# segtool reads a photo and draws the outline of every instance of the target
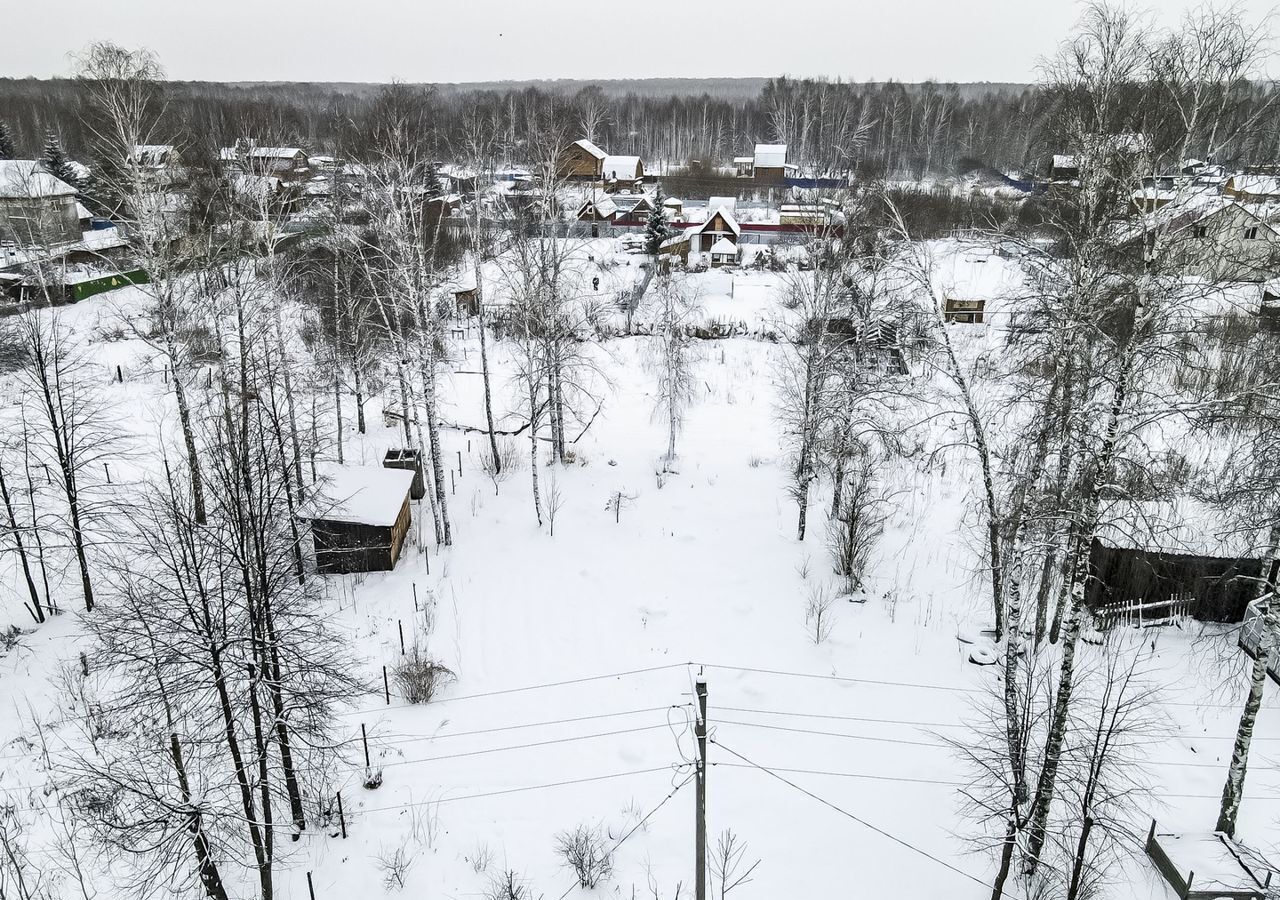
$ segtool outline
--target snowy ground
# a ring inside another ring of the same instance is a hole
[[[992,861],[967,847],[958,786],[965,773],[946,742],[972,735],[973,709],[997,675],[969,663],[956,633],[975,630],[989,618],[977,568],[973,481],[963,459],[893,473],[899,497],[875,557],[865,603],[840,602],[831,639],[816,647],[805,630],[804,598],[811,585],[834,582],[822,535],[822,496],[815,497],[808,541],[796,542],[773,385],[782,347],[746,338],[701,344],[700,393],[680,442],[679,474],[655,475],[666,434],[654,417],[646,338],[620,338],[596,350],[610,385],[604,410],[573,448],[579,464],[555,470],[555,485],[563,497],[553,537],[533,519],[527,463],[496,489],[480,471],[481,434],[445,430],[445,459],[457,470],[451,504],[456,546],[440,554],[417,539],[392,574],[331,577],[333,613],[374,680],[400,657],[399,625],[412,641],[429,605],[435,619],[430,648],[461,676],[442,699],[422,708],[365,696],[345,717],[353,743],[344,794],[349,838],[313,832],[294,845],[279,897],[303,900],[311,871],[318,899],[384,896],[379,856],[405,845],[415,856],[405,896],[480,897],[491,873],[511,867],[551,900],[577,891],[553,850],[555,834],[583,822],[601,822],[620,845],[616,876],[597,896],[662,895],[691,896],[693,789],[686,781],[693,752],[690,706],[695,675],[707,677],[712,728],[708,798],[709,834],[732,827],[762,862],[738,899],[862,895],[983,897]],[[1211,827],[1238,712],[1190,629],[1146,633],[1165,692],[1171,734],[1150,749],[1149,766],[1162,829]],[[71,711],[55,687],[55,670],[76,658],[80,638],[73,613],[36,629],[0,665],[2,787],[12,802],[38,807],[51,775],[23,739],[32,717],[51,722]],[[103,341],[122,295],[107,295],[66,310],[108,374],[118,362],[131,374],[106,390],[133,414],[123,419],[153,446],[171,418],[161,377],[145,374],[140,341]],[[1265,851],[1280,844],[1279,716],[1271,703],[1262,712],[1239,834]],[[697,277],[705,313],[760,323],[778,317],[775,274],[714,272]],[[474,342],[466,337],[447,385],[443,420],[479,426],[482,419]],[[398,440],[370,401],[368,434],[350,436],[347,459],[375,464]],[[386,781],[376,792],[362,789],[361,724]],[[1137,871],[1112,897],[1164,897],[1164,889]],[[4,620],[23,624],[15,576],[6,573]],[[503,375],[512,370],[501,349],[495,351],[501,409],[516,408]],[[605,504],[619,490],[629,497],[617,523]]]

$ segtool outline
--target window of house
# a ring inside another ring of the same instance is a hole
[[[1205,239],[1208,235],[1208,229],[1207,225],[1201,224],[1194,225],[1194,236],[1199,239]]]
[[[1258,237],[1258,226],[1249,226],[1245,228],[1245,240],[1256,240]]]

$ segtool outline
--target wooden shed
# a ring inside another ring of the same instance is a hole
[[[752,168],[752,175],[757,182],[776,184],[781,184],[786,177],[787,165],[787,144],[755,144]]]
[[[311,502],[309,514],[318,574],[336,574],[392,570],[397,562],[411,522],[410,496],[415,476],[412,470],[374,466],[328,466]]]
[[[1163,547],[1116,546],[1096,538],[1090,548],[1090,578],[1086,596],[1086,604],[1103,620],[1121,618],[1140,624],[1186,616],[1202,621],[1239,622],[1243,620],[1248,603],[1255,597],[1262,564],[1261,559],[1173,552]]]
[[[1146,845],[1146,852],[1155,867],[1181,900],[1262,900],[1267,893],[1271,879],[1270,866],[1253,851],[1219,832],[1158,833],[1153,820]]]

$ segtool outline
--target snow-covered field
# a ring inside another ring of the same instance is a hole
[[[962,815],[964,770],[949,742],[973,740],[976,711],[998,674],[967,662],[970,647],[956,638],[988,624],[972,471],[962,451],[903,463],[888,476],[897,494],[861,603],[840,600],[829,640],[815,646],[804,621],[807,591],[835,581],[822,532],[824,495],[814,495],[808,540],[798,542],[776,407],[781,345],[748,337],[699,344],[698,394],[681,437],[679,472],[659,475],[666,426],[654,416],[654,378],[645,365],[650,338],[616,338],[590,349],[608,383],[603,410],[573,446],[575,465],[541,468],[542,488],[562,495],[553,536],[533,518],[527,463],[495,487],[480,469],[482,434],[451,428],[443,433],[456,545],[439,553],[418,530],[430,517],[415,504],[415,539],[391,574],[328,577],[332,616],[374,683],[431,615],[430,649],[460,676],[441,698],[420,707],[371,693],[343,714],[351,742],[342,790],[348,835],[312,830],[291,846],[278,897],[307,899],[309,872],[317,899],[391,896],[380,861],[402,847],[412,856],[404,896],[482,897],[492,874],[512,868],[550,900],[581,893],[553,850],[556,834],[584,822],[602,823],[618,848],[616,875],[593,896],[692,896],[694,796],[691,782],[693,683],[701,673],[709,691],[708,833],[734,830],[761,864],[733,897],[984,897],[994,863],[963,840],[973,827]],[[1160,681],[1168,731],[1143,750],[1156,801],[1135,818],[1159,817],[1162,828],[1204,830],[1212,826],[1239,709],[1197,626],[1144,631],[1140,647]],[[0,663],[0,786],[6,801],[30,810],[47,805],[56,780],[60,718],[80,712],[59,691],[56,672],[75,661],[82,643],[72,600],[67,613],[32,631]],[[169,397],[140,340],[106,340],[126,295],[117,292],[62,310],[108,379],[118,363],[127,377],[103,387],[122,410],[120,421],[151,447],[174,438]],[[1263,850],[1280,845],[1280,780],[1276,772],[1280,717],[1270,705],[1261,714],[1239,834]],[[759,325],[780,319],[778,275],[719,271],[694,276],[704,316]],[[474,335],[458,340],[441,419],[478,428],[483,420]],[[376,464],[400,433],[383,425],[377,398],[368,403],[369,433],[348,435],[347,460]],[[1004,276],[952,248],[942,274],[999,294]],[[499,412],[517,408],[508,347],[494,349]],[[1,621],[26,626],[17,573],[6,560]],[[1108,897],[1164,897],[1147,869],[1135,867]],[[991,340],[980,326],[958,326],[964,352],[977,353]],[[362,724],[382,787],[363,789]],[[629,283],[633,266],[607,268],[601,291]],[[45,722],[53,766],[32,743],[34,719]],[[125,481],[159,465],[146,457],[116,474]],[[627,499],[617,517],[606,505],[619,491]]]

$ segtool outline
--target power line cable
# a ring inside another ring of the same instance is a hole
[[[892,834],[812,792],[768,768],[757,763],[718,741],[713,741],[716,745],[751,766],[770,775],[785,784],[893,842],[922,856],[955,873],[988,889],[993,889],[992,885],[977,877]]]

